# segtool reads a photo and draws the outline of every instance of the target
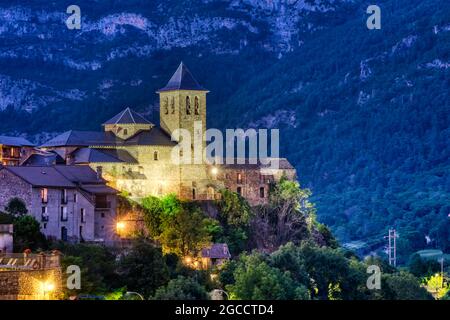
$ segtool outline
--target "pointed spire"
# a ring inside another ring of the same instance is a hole
[[[165,87],[157,91],[159,92],[157,93],[166,91],[183,90],[190,90],[205,91],[209,91],[202,87],[195,79],[189,70],[182,61],[179,66]]]

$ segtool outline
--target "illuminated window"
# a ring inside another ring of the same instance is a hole
[[[242,175],[243,174],[239,173],[237,175],[237,182],[238,184],[242,184]]]
[[[46,188],[42,188],[41,191],[41,202],[43,203],[47,203],[48,201],[48,189]]]

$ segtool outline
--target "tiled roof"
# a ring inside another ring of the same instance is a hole
[[[226,168],[235,169],[255,169],[259,168],[264,169],[270,169],[272,165],[263,163],[258,159],[257,158],[255,163],[248,158],[243,159],[244,164],[243,162],[242,164],[238,163],[238,158],[235,158],[230,160],[230,164],[226,164],[226,159],[223,160],[224,164],[222,165]],[[286,158],[268,158],[270,159],[277,160],[278,162],[278,168],[284,170],[286,170],[295,169]]]
[[[104,125],[111,124],[146,124],[153,125],[152,123],[139,114],[137,113],[133,110],[129,108],[126,108],[126,109],[122,111],[118,114],[109,120],[104,123]]]
[[[79,184],[93,184],[104,183],[104,179],[98,179],[97,173],[88,166],[83,165],[75,166],[58,165],[53,168],[65,177],[72,182]]]
[[[165,87],[157,91],[160,92],[178,90],[189,90],[208,91],[200,85],[195,79],[191,73],[182,61],[179,66]]]
[[[82,185],[81,188],[89,193],[94,194],[117,194],[118,192],[117,190],[110,187],[106,185],[102,184],[98,185]]]
[[[213,244],[210,248],[206,248],[202,249],[201,254],[201,256],[205,258],[220,259],[227,259],[231,258],[231,255],[229,251],[228,246],[226,243],[216,243],[218,244]]]
[[[31,147],[35,145],[29,141],[25,139],[20,137],[0,136],[0,145],[14,146],[16,147],[29,146]]]

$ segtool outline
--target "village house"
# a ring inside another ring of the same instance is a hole
[[[210,247],[202,249],[201,254],[202,269],[208,269],[220,266],[231,258],[231,255],[229,251],[227,243],[215,243]]]
[[[87,166],[61,166],[6,166],[0,167],[0,211],[4,208],[12,198],[19,198],[24,202],[30,214],[40,223],[42,232],[49,238],[72,242],[87,241],[96,241],[103,242],[115,239],[116,190],[107,186],[105,182],[97,173]]]
[[[0,136],[0,165],[17,166],[22,164],[22,163],[33,151],[34,144],[23,138],[16,137]]]

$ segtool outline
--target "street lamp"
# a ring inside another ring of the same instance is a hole
[[[55,290],[55,284],[49,281],[44,281],[46,282],[41,282],[41,287],[43,294],[44,300],[46,300],[46,294],[51,292]]]
[[[145,300],[143,296],[140,294],[136,292],[127,291],[125,295],[133,295],[133,294],[138,296],[141,300]]]

